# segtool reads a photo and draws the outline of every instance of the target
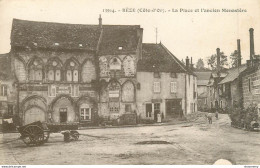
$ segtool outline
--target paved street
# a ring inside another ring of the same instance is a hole
[[[229,116],[222,114],[218,121],[214,120],[212,125],[208,125],[203,115],[196,120],[190,123],[175,125],[135,127],[80,130],[80,140],[69,143],[64,143],[62,134],[56,133],[51,134],[49,142],[39,147],[27,147],[21,140],[11,141],[19,137],[19,134],[1,134],[0,155],[0,164],[212,164],[217,160],[221,158],[229,160],[236,164],[260,164],[260,132],[249,132],[230,127]],[[155,143],[163,143],[161,144],[153,144]],[[12,141],[8,143],[5,142]]]

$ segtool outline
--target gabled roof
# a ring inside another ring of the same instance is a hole
[[[96,50],[101,31],[98,25],[92,25],[70,24],[59,23],[43,22],[32,21],[13,19],[13,22],[11,36],[11,46],[26,47],[51,48],[74,49]]]
[[[139,25],[103,25],[103,29],[102,36],[99,48],[99,55],[103,55],[118,54],[128,52],[135,52],[137,48],[139,40],[141,37],[138,31],[142,31],[142,30]],[[121,47],[121,49],[118,48]]]
[[[179,60],[162,44],[147,43],[143,43],[142,48],[142,59],[139,59],[137,66],[137,71],[142,72],[156,72],[154,71],[163,72],[174,72],[179,73],[184,72],[193,73],[188,69],[187,69],[185,65]]]
[[[211,71],[206,71],[204,72],[194,72],[197,76],[197,85],[205,85],[206,86],[208,84],[211,73]]]
[[[218,84],[222,84],[226,83],[231,82],[238,78],[239,74],[245,70],[246,70],[247,67],[244,63],[244,65],[242,65],[238,67],[229,69],[228,71],[228,75]]]
[[[3,80],[4,81],[12,79],[13,77],[11,69],[11,62],[10,58],[9,53],[5,54],[0,54],[0,80]]]
[[[11,37],[11,45],[19,47],[42,48],[62,49],[66,49],[89,50],[94,51],[99,50],[99,55],[117,54],[131,51],[135,52],[137,48],[139,40],[142,37],[139,31],[143,31],[142,30],[139,25],[102,25],[102,29],[97,25],[70,24],[59,23],[45,22],[30,21],[14,19],[13,21]],[[119,50],[119,47],[122,47],[122,50]]]

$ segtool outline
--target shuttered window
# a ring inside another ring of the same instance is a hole
[[[153,88],[155,93],[160,93],[160,82],[154,82],[154,88]]]
[[[175,82],[171,82],[170,85],[170,89],[171,93],[177,93],[177,83]]]

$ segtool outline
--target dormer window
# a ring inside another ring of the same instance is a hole
[[[82,47],[84,45],[80,44],[79,43],[79,47]]]
[[[170,74],[171,78],[177,78],[177,73],[171,72]]]
[[[55,43],[55,46],[59,46],[59,43]]]
[[[119,45],[118,50],[122,50],[123,48],[124,47],[120,46]]]
[[[154,72],[154,78],[160,78],[160,73],[158,72]]]
[[[57,62],[55,61],[53,61],[52,65],[55,66],[57,66]]]

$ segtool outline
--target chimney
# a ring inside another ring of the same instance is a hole
[[[217,71],[220,71],[220,49],[218,48],[216,49],[217,53]]]
[[[101,13],[99,16],[99,27],[102,28],[102,22]]]
[[[193,69],[193,65],[192,56],[191,59],[190,68]]]
[[[186,67],[189,68],[189,57],[187,55],[186,60]]]
[[[254,54],[255,56],[254,45],[254,34],[253,36],[254,29],[252,28],[249,29],[250,35],[250,60],[253,60]]]
[[[241,66],[241,52],[240,43],[240,39],[237,39],[237,45],[238,59],[238,66]]]

